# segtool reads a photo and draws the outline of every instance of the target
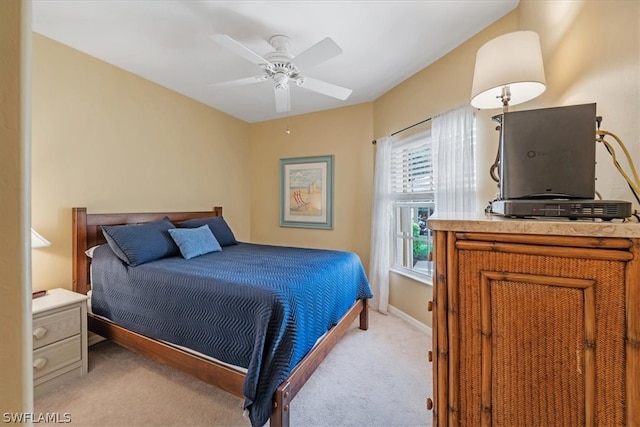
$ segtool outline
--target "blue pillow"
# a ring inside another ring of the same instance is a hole
[[[168,232],[179,248],[183,258],[188,259],[209,253],[222,251],[221,246],[207,225],[196,228],[169,229]]]
[[[136,266],[148,262],[171,256],[175,256],[179,254],[179,250],[168,232],[169,229],[175,229],[174,225],[170,221],[164,220],[141,224],[110,226],[102,226],[103,233],[110,247],[117,256],[130,266]]]
[[[222,216],[216,216],[218,217],[213,217],[201,219],[195,219],[184,221],[178,224],[179,227],[184,228],[193,228],[200,227],[204,225],[208,225],[216,239],[219,243],[221,247],[223,247],[237,244],[234,234]]]

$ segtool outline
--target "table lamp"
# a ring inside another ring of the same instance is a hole
[[[51,245],[51,243],[43,237],[32,228],[31,229],[31,248],[40,248],[47,247]],[[47,294],[47,290],[42,290],[40,291],[36,291],[32,292],[32,298],[36,298]]]
[[[539,37],[534,31],[517,31],[500,36],[484,44],[477,52],[472,88],[471,105],[480,109],[503,108],[503,112],[507,112],[510,105],[514,105],[522,103],[537,97],[545,91],[546,84]]]
[[[32,228],[31,229],[31,247],[34,248],[38,248],[47,247],[51,245],[52,244],[48,241],[38,233]]]

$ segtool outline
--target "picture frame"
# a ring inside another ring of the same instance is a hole
[[[333,155],[306,157],[280,159],[280,227],[292,227],[326,229],[333,229]]]

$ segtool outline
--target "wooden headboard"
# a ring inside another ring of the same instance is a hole
[[[101,225],[114,225],[139,224],[161,220],[167,216],[174,223],[192,219],[213,217],[222,215],[222,207],[214,207],[212,211],[176,212],[134,213],[92,214],[88,214],[85,207],[76,207],[72,209],[73,279],[73,290],[86,295],[90,281],[90,269],[91,259],[85,254],[86,250],[94,246],[106,243],[101,229]]]

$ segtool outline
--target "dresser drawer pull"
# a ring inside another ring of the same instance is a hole
[[[433,408],[433,402],[431,398],[427,398],[426,401],[426,406],[427,410],[432,410]]]
[[[429,362],[432,362],[433,358],[433,353],[432,351],[428,351],[428,353],[427,357]]]
[[[433,301],[428,301],[427,305],[427,309],[429,312],[433,311]]]
[[[42,357],[35,359],[33,363],[33,367],[37,370],[39,370],[43,368],[46,364],[47,363],[47,359]]]
[[[43,338],[46,334],[47,333],[47,329],[43,327],[39,327],[33,330],[33,336],[35,339],[39,339]]]

